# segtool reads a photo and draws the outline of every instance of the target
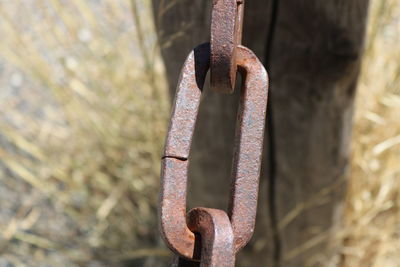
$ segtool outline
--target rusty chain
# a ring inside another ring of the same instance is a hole
[[[268,90],[268,78],[264,67],[251,50],[240,45],[242,32],[243,10],[244,0],[213,0],[211,31],[211,42],[200,45],[191,52],[184,63],[178,84],[162,162],[160,206],[159,212],[162,235],[167,245],[177,255],[172,266],[233,267],[235,263],[235,254],[248,243],[254,231],[259,182]],[[233,91],[237,70],[243,78],[236,133],[232,175],[231,194],[227,212],[221,210],[206,208],[195,208],[187,213],[186,203],[187,191],[187,179],[190,148],[204,83],[209,67],[211,71],[211,87],[220,92],[228,93]]]
[[[211,24],[211,58],[210,75],[211,87],[218,92],[227,93],[231,93],[233,92],[236,79],[237,66],[236,59],[237,47],[241,44],[243,23],[244,1],[242,0],[213,0]]]

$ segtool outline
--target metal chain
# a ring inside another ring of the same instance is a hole
[[[172,266],[233,267],[235,263],[235,254],[248,243],[254,231],[259,182],[268,90],[268,78],[264,67],[251,50],[239,45],[242,33],[243,1],[229,0],[213,0],[211,42],[196,47],[188,56],[183,66],[177,88],[164,154],[162,159],[160,208],[159,212],[162,235],[168,247],[177,255]],[[221,210],[206,208],[195,208],[187,213],[186,203],[187,191],[187,178],[190,148],[202,92],[207,72],[210,66],[212,87],[219,88],[221,92],[232,92],[236,78],[236,71],[240,72],[243,78],[236,133],[232,175],[231,193],[227,212]]]
[[[232,0],[213,0],[211,23],[211,59],[210,78],[211,86],[215,91],[225,93],[231,93],[233,92],[236,79],[237,66],[236,59],[237,47],[241,44],[243,23],[244,1]]]

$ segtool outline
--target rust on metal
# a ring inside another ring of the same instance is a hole
[[[268,90],[268,77],[265,68],[252,51],[240,45],[238,48],[237,60],[238,68],[242,75],[243,79],[238,117],[234,151],[234,156],[230,202],[228,213],[232,224],[235,240],[235,250],[238,251],[247,244],[253,234],[254,230],[258,196],[259,179],[261,168],[261,160],[263,144],[265,125]]]
[[[201,252],[200,267],[233,267],[235,262],[234,237],[230,221],[227,214],[223,211],[215,209],[203,208],[195,208],[190,211],[188,215],[188,226],[191,231],[200,235],[201,239]]]
[[[188,226],[191,231],[195,233],[200,233],[196,236],[195,251],[194,256],[195,260],[189,260],[175,256],[172,266],[181,267],[233,267],[235,262],[235,256],[233,232],[230,221],[226,213],[220,210],[207,208],[195,208],[190,211],[188,215]]]
[[[240,45],[242,36],[244,0],[213,0],[211,31],[211,42],[199,46],[192,51],[183,65],[178,84],[162,161],[160,205],[159,211],[161,232],[166,244],[176,254],[172,267],[233,267],[235,262],[235,254],[248,243],[254,232],[264,132],[268,90],[268,78],[265,69],[252,51]],[[214,90],[225,93],[233,92],[238,70],[241,74],[243,79],[236,130],[230,197],[227,211],[205,208],[195,208],[188,213],[186,207],[189,155],[205,79],[210,67],[211,86]]]
[[[244,0],[213,0],[211,24],[211,65],[210,74],[211,86],[213,90],[224,93],[231,93],[233,92],[236,79],[237,68],[236,57],[237,46],[241,44],[243,22]]]
[[[252,51],[242,46],[237,47],[236,61],[238,71],[242,74],[243,78],[237,124],[232,175],[231,195],[227,215],[225,211],[202,208],[195,209],[186,216],[186,201],[189,157],[190,147],[194,130],[199,107],[201,94],[210,62],[210,44],[203,44],[194,49],[185,62],[180,75],[162,162],[160,208],[159,212],[162,236],[169,248],[182,258],[176,262],[177,266],[192,266],[177,263],[192,260],[199,260],[196,256],[196,241],[201,237],[201,266],[228,266],[234,266],[234,254],[247,244],[254,232],[263,139],[266,113],[268,82],[267,74],[263,66]],[[222,265],[221,258],[227,265]]]

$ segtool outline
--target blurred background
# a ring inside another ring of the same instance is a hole
[[[157,206],[159,179],[160,157],[166,131],[170,105],[163,65],[159,52],[149,0],[69,0],[0,0],[0,130],[0,266],[147,266],[166,266],[170,256],[161,239],[157,227]],[[352,162],[345,217],[342,228],[337,230],[343,266],[400,266],[400,45],[400,2],[393,0],[372,0],[362,73],[358,89],[352,148]]]

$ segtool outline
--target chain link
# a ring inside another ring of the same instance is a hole
[[[248,243],[254,231],[259,182],[268,90],[268,78],[264,67],[251,50],[240,45],[242,23],[243,3],[230,0],[213,0],[213,6],[211,43],[202,44],[194,49],[187,58],[183,66],[178,84],[162,162],[160,208],[159,212],[161,232],[166,244],[177,255],[172,266],[233,267],[235,262],[235,254]],[[236,71],[240,72],[243,78],[236,133],[232,174],[231,194],[227,211],[205,208],[195,208],[187,213],[186,205],[189,156],[190,148],[204,83],[211,63],[211,81],[214,73],[214,86],[221,86],[223,92],[230,92],[234,85],[236,77]],[[231,9],[234,3],[235,9]]]
[[[237,47],[241,44],[243,23],[244,1],[232,0],[213,0],[211,23],[211,57],[210,80],[212,89],[218,92],[227,93],[231,93],[233,92],[236,79],[237,67],[236,61]]]

